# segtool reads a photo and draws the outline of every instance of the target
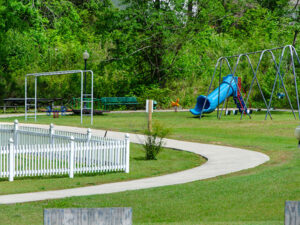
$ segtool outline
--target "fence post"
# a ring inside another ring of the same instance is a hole
[[[69,177],[72,178],[74,177],[74,151],[75,149],[74,138],[72,135],[70,138],[70,151],[69,166]]]
[[[13,133],[14,131],[14,136],[13,141],[14,139],[14,143],[17,147],[18,143],[18,134],[19,126],[17,118],[14,122],[14,129]]]
[[[54,126],[52,122],[50,125],[49,132],[50,145],[51,143],[53,145],[54,144],[54,140],[53,136],[55,131],[54,130]]]
[[[87,142],[90,142],[91,138],[92,135],[91,130],[89,127],[87,130]]]
[[[10,182],[14,180],[14,162],[15,158],[14,149],[15,148],[14,143],[14,141],[11,137],[9,140],[9,180]]]
[[[128,173],[129,173],[129,168],[130,152],[130,137],[128,133],[126,134],[125,135],[126,154],[126,163],[125,172]]]

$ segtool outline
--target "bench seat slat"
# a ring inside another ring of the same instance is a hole
[[[104,106],[115,105],[138,105],[138,101],[137,101],[136,97],[103,97],[101,98],[101,102]]]

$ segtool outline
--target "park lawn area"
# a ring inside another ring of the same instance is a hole
[[[282,225],[284,220],[284,200],[300,200],[300,152],[297,146],[297,142],[293,135],[295,127],[300,123],[293,118],[291,113],[273,113],[273,120],[264,121],[264,114],[260,113],[253,115],[252,121],[245,117],[241,122],[238,116],[225,116],[218,122],[215,113],[207,115],[201,120],[194,118],[187,112],[177,113],[154,113],[154,119],[173,129],[170,138],[240,147],[263,152],[271,157],[270,161],[258,167],[251,169],[207,180],[178,185],[103,195],[76,197],[55,200],[0,206],[0,213],[3,224],[42,224],[43,216],[43,208],[90,207],[132,207],[134,224],[164,224],[173,225],[177,224],[234,225]],[[141,133],[146,127],[146,113],[133,113],[131,114],[110,114],[95,117],[93,128]],[[53,122],[58,125],[80,126],[79,117],[73,116],[57,119],[53,119],[42,116],[37,118],[39,123],[49,123]],[[0,121],[12,121],[16,118],[11,118]]]
[[[145,153],[143,147],[137,144],[131,144],[130,149],[130,173],[119,172],[111,173],[79,174],[81,175],[75,174],[74,178],[70,179],[68,175],[62,176],[36,177],[16,177],[14,182],[9,182],[8,179],[0,179],[0,195],[17,193],[32,192],[61,189],[72,188],[102,184],[143,178],[162,175],[184,170],[198,166],[205,162],[204,158],[198,155],[189,152],[181,151],[176,151],[169,149],[163,149],[159,156],[159,160],[145,160]]]

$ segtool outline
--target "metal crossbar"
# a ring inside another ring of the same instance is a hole
[[[46,72],[36,73],[28,74],[25,76],[44,76],[59,75],[74,74],[84,72],[91,72],[91,70],[71,70],[67,71],[62,71]]]
[[[33,104],[28,104],[27,101],[30,100],[34,99],[34,116],[35,122],[37,119],[37,78],[41,76],[47,76],[62,75],[75,74],[80,73],[81,75],[81,98],[80,96],[81,102],[81,125],[83,122],[83,112],[84,108],[83,101],[84,96],[90,96],[93,100],[93,71],[91,70],[70,70],[68,71],[62,71],[48,72],[36,73],[26,74],[25,79],[25,120],[27,120],[28,116],[28,106],[29,106]],[[83,73],[90,73],[91,75],[91,94],[83,93],[84,88],[83,87]],[[35,94],[34,98],[28,98],[27,95],[27,81],[28,77],[34,77],[35,87]],[[93,124],[93,102],[91,102],[90,114],[89,115],[91,118],[91,124]]]
[[[268,114],[272,121],[272,116],[270,111],[273,97],[278,77],[279,77],[281,84],[283,88],[291,109],[295,119],[296,117],[291,101],[283,80],[280,70],[282,64],[282,60],[287,49],[288,49],[291,57],[291,65],[292,65],[297,103],[299,118],[300,119],[299,94],[298,95],[297,80],[295,68],[294,54],[298,62],[300,65],[300,60],[296,50],[292,45],[286,45],[286,46],[269,49],[258,51],[223,57],[220,57],[217,61],[213,75],[206,96],[208,96],[211,90],[218,66],[220,70],[219,75],[219,87],[221,83],[222,69],[223,61],[225,61],[232,75],[230,84],[233,82],[236,83],[235,79],[237,68],[242,57],[246,57],[248,63],[251,69],[253,77],[251,83],[249,91],[246,97],[246,101],[244,101],[241,91],[238,85],[236,84],[237,90],[245,104],[245,106],[242,111],[240,119],[242,119],[245,112],[251,119],[251,117],[247,110],[247,106],[251,92],[254,86],[254,83],[256,83],[258,87],[263,100],[267,110],[265,118],[266,121]],[[267,102],[258,79],[257,76],[260,65],[265,53],[270,53],[276,70],[276,74],[273,86],[271,95],[268,104]],[[219,104],[220,106],[220,90],[219,88],[218,97],[218,101],[217,118],[220,119],[224,108],[225,102],[224,100],[220,113]],[[250,55],[257,54],[260,53],[260,57],[256,67],[254,67],[249,56]],[[278,50],[282,48],[281,56],[278,63],[276,62],[276,58],[273,52],[274,50]],[[236,62],[234,66],[234,70],[233,71],[228,59],[237,58]],[[207,98],[206,97],[203,105],[199,119],[201,119],[203,110],[207,102]],[[226,96],[228,96],[230,88],[230,85],[228,87]]]

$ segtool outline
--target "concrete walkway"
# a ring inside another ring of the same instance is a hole
[[[7,204],[54,199],[76,196],[81,196],[113,193],[134,190],[150,188],[171,185],[181,184],[210,178],[235,172],[255,167],[269,160],[267,155],[257,152],[237,148],[189,142],[167,139],[165,145],[165,147],[192,152],[207,158],[208,161],[204,164],[198,167],[179,172],[161,176],[128,181],[77,188],[60,190],[18,194],[4,195],[0,196],[0,204]],[[55,126],[55,130],[64,130],[76,132],[86,133],[86,129],[62,126]],[[131,142],[140,144],[144,142],[144,135],[130,134],[130,138]],[[123,138],[126,133],[108,131],[107,137],[116,138]],[[92,133],[98,135],[103,136],[105,132],[104,130],[92,130]],[[31,126],[47,128],[50,126],[44,125],[27,125]]]

